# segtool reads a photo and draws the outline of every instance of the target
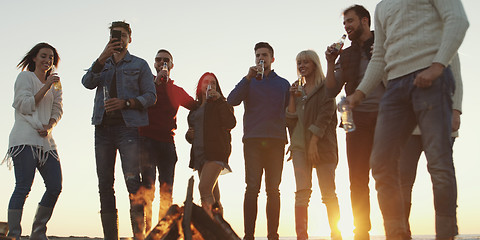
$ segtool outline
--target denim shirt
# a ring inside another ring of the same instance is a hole
[[[104,113],[105,113],[103,86],[110,86],[115,73],[116,76],[117,94],[118,99],[127,99],[136,98],[142,105],[142,109],[122,109],[121,112],[124,120],[127,127],[137,127],[149,125],[147,108],[155,103],[156,99],[156,94],[154,82],[152,80],[153,76],[149,67],[146,61],[127,52],[124,58],[115,64],[112,57],[107,60],[101,72],[95,74],[92,70],[95,61],[82,78],[82,84],[88,89],[96,89],[92,121],[92,125],[101,125]]]

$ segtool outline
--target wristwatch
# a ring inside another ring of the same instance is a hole
[[[130,108],[131,107],[131,103],[129,99],[128,98],[125,102],[125,106],[126,108]]]

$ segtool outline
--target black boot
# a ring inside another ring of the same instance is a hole
[[[295,209],[295,226],[297,238],[297,240],[306,240],[308,239],[308,235],[307,231],[308,227],[308,207],[306,206],[296,206]]]
[[[116,209],[115,212],[105,213],[101,213],[101,218],[104,235],[104,239],[107,240],[117,240],[119,239],[118,234],[118,214]]]
[[[8,226],[9,230],[7,236],[12,238],[16,240],[20,240],[21,238],[21,234],[22,230],[21,225],[21,221],[23,210],[24,209],[8,209]]]
[[[47,228],[46,225],[47,223],[50,219],[53,212],[53,208],[43,207],[45,206],[38,205],[32,228],[32,231],[30,237],[31,240],[48,240],[46,233]]]

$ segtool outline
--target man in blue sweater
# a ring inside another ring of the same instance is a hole
[[[259,42],[254,46],[256,66],[250,67],[248,73],[236,86],[229,95],[227,99],[229,104],[236,106],[243,102],[245,108],[243,121],[244,127],[244,133],[243,140],[244,144],[245,174],[246,189],[244,200],[244,240],[253,240],[257,213],[257,200],[260,189],[263,172],[265,172],[265,182],[267,198],[267,227],[269,240],[279,240],[278,230],[280,207],[280,199],[279,186],[282,174],[285,145],[287,141],[285,115],[285,109],[288,104],[290,83],[278,75],[271,69],[271,65],[274,61],[274,50],[267,42]],[[261,60],[263,63],[263,75],[257,73],[262,72]]]

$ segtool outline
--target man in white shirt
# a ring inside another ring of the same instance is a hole
[[[383,215],[385,231],[387,239],[410,239],[405,222],[404,209],[398,171],[398,162],[401,150],[417,123],[422,133],[422,140],[427,160],[432,167],[431,172],[436,213],[436,229],[437,239],[452,239],[458,232],[456,221],[456,183],[452,157],[451,138],[452,120],[452,95],[455,89],[454,79],[448,66],[462,42],[469,24],[462,3],[458,0],[383,0],[377,6],[375,12],[375,41],[373,55],[363,79],[354,94],[347,98],[353,108],[382,80],[383,74],[387,74],[388,83],[386,91],[381,101],[375,134],[374,145],[370,162],[373,177],[375,178],[379,204]]]

